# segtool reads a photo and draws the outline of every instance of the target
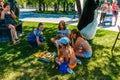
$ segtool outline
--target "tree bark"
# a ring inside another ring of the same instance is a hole
[[[64,1],[63,6],[63,12],[65,12],[66,8],[66,3]]]
[[[99,4],[99,0],[94,1],[96,0],[87,0],[83,3],[85,4],[83,9],[82,14],[78,14],[80,15],[79,19],[78,26],[77,26],[80,31],[87,26],[87,25],[93,21],[94,17],[94,12],[96,8],[97,8]],[[78,5],[76,6],[80,8]],[[75,0],[77,1],[79,0]]]
[[[57,13],[57,5],[58,4],[54,3],[54,13]]]
[[[41,5],[42,1],[40,0],[39,1],[39,11],[42,11],[42,3]]]
[[[44,2],[43,4],[43,11],[45,12],[46,9],[45,4]]]
[[[59,12],[60,0],[58,0],[57,8],[57,12]]]
[[[48,4],[46,4],[46,9],[48,12]]]
[[[69,11],[68,13],[69,9],[69,4],[67,2],[66,10],[66,14],[69,14]]]
[[[81,4],[80,0],[76,0],[76,2],[78,13],[79,19],[81,15]]]

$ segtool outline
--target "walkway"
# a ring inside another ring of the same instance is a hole
[[[44,22],[55,23],[59,23],[59,21],[64,20],[67,24],[76,25],[77,25],[78,20],[77,16],[75,17],[77,18],[73,19],[74,15],[70,15],[60,14],[41,14],[31,12],[35,10],[27,10],[29,9],[25,10],[27,9],[24,9],[20,10],[20,20],[25,21],[39,22]]]
[[[64,20],[67,24],[73,25],[77,25],[78,21],[78,19],[77,15],[75,19],[73,19],[74,15],[70,15],[56,14],[41,14],[31,12],[35,10],[26,9],[23,9],[21,10],[20,11],[20,20],[25,21],[40,22],[44,22],[55,23],[59,23],[60,20]],[[119,13],[119,18],[116,26],[106,26],[102,27],[104,26],[100,26],[97,28],[102,28],[108,30],[114,31],[118,31],[117,25],[120,25],[120,15]],[[99,19],[100,15],[99,17],[98,15],[98,21]],[[114,19],[113,17],[113,21],[114,23]]]

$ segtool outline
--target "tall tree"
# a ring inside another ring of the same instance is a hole
[[[79,18],[81,15],[81,10],[82,12],[81,8],[81,4],[80,0],[76,0],[76,2],[78,13]]]
[[[39,11],[42,11],[42,0],[39,0]]]
[[[97,22],[98,24],[96,17],[97,19],[97,13],[98,15],[97,8],[99,5],[99,0],[84,0],[84,4],[83,2],[84,6],[81,16],[79,17],[79,21],[77,26],[78,28],[81,32],[86,38],[86,39],[91,40],[94,38],[96,32]],[[79,7],[81,6],[76,5]]]

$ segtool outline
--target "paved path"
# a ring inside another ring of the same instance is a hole
[[[56,14],[41,14],[31,12],[35,10],[29,10],[23,9],[21,10],[20,11],[20,20],[25,21],[29,21],[40,22],[44,22],[55,23],[59,23],[60,20],[64,20],[67,24],[76,25],[77,25],[78,20],[77,15],[75,19],[73,19],[74,15],[70,15]]]
[[[67,24],[73,25],[77,25],[78,21],[78,19],[77,15],[75,19],[73,19],[74,15],[69,15],[55,14],[41,14],[31,12],[35,10],[26,9],[23,9],[21,10],[20,11],[20,20],[25,21],[40,22],[44,22],[55,23],[59,23],[60,20],[64,20]],[[103,26],[105,27],[101,26],[98,26],[98,28],[102,28],[107,30],[116,31],[118,32],[118,30],[117,26]],[[120,14],[118,20],[117,25],[120,25]],[[100,15],[99,17],[98,15],[98,21],[99,19]],[[114,23],[114,19],[113,17],[113,21]]]

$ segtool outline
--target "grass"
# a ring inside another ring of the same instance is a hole
[[[57,29],[57,24],[44,23],[45,28],[44,32],[44,36],[48,37],[47,38],[47,40],[44,46],[33,50],[29,47],[27,42],[26,41],[26,37],[28,34],[38,23],[24,22],[23,27],[25,34],[21,39],[21,43],[15,46],[12,46],[11,43],[12,42],[0,43],[0,80],[120,80],[120,57],[120,42],[118,41],[113,53],[111,53],[111,49],[117,34],[118,33],[110,31],[99,29],[98,28],[97,33],[91,45],[93,50],[93,54],[92,58],[88,59],[81,59],[82,61],[82,65],[78,65],[77,68],[74,69],[75,74],[68,74],[62,75],[58,73],[58,70],[54,63],[44,63],[36,60],[38,59],[32,55],[38,51],[42,51],[47,50],[52,52],[56,51],[55,47],[51,44],[50,39],[52,37],[54,37]],[[67,27],[71,29],[76,28],[76,26],[67,25]]]

